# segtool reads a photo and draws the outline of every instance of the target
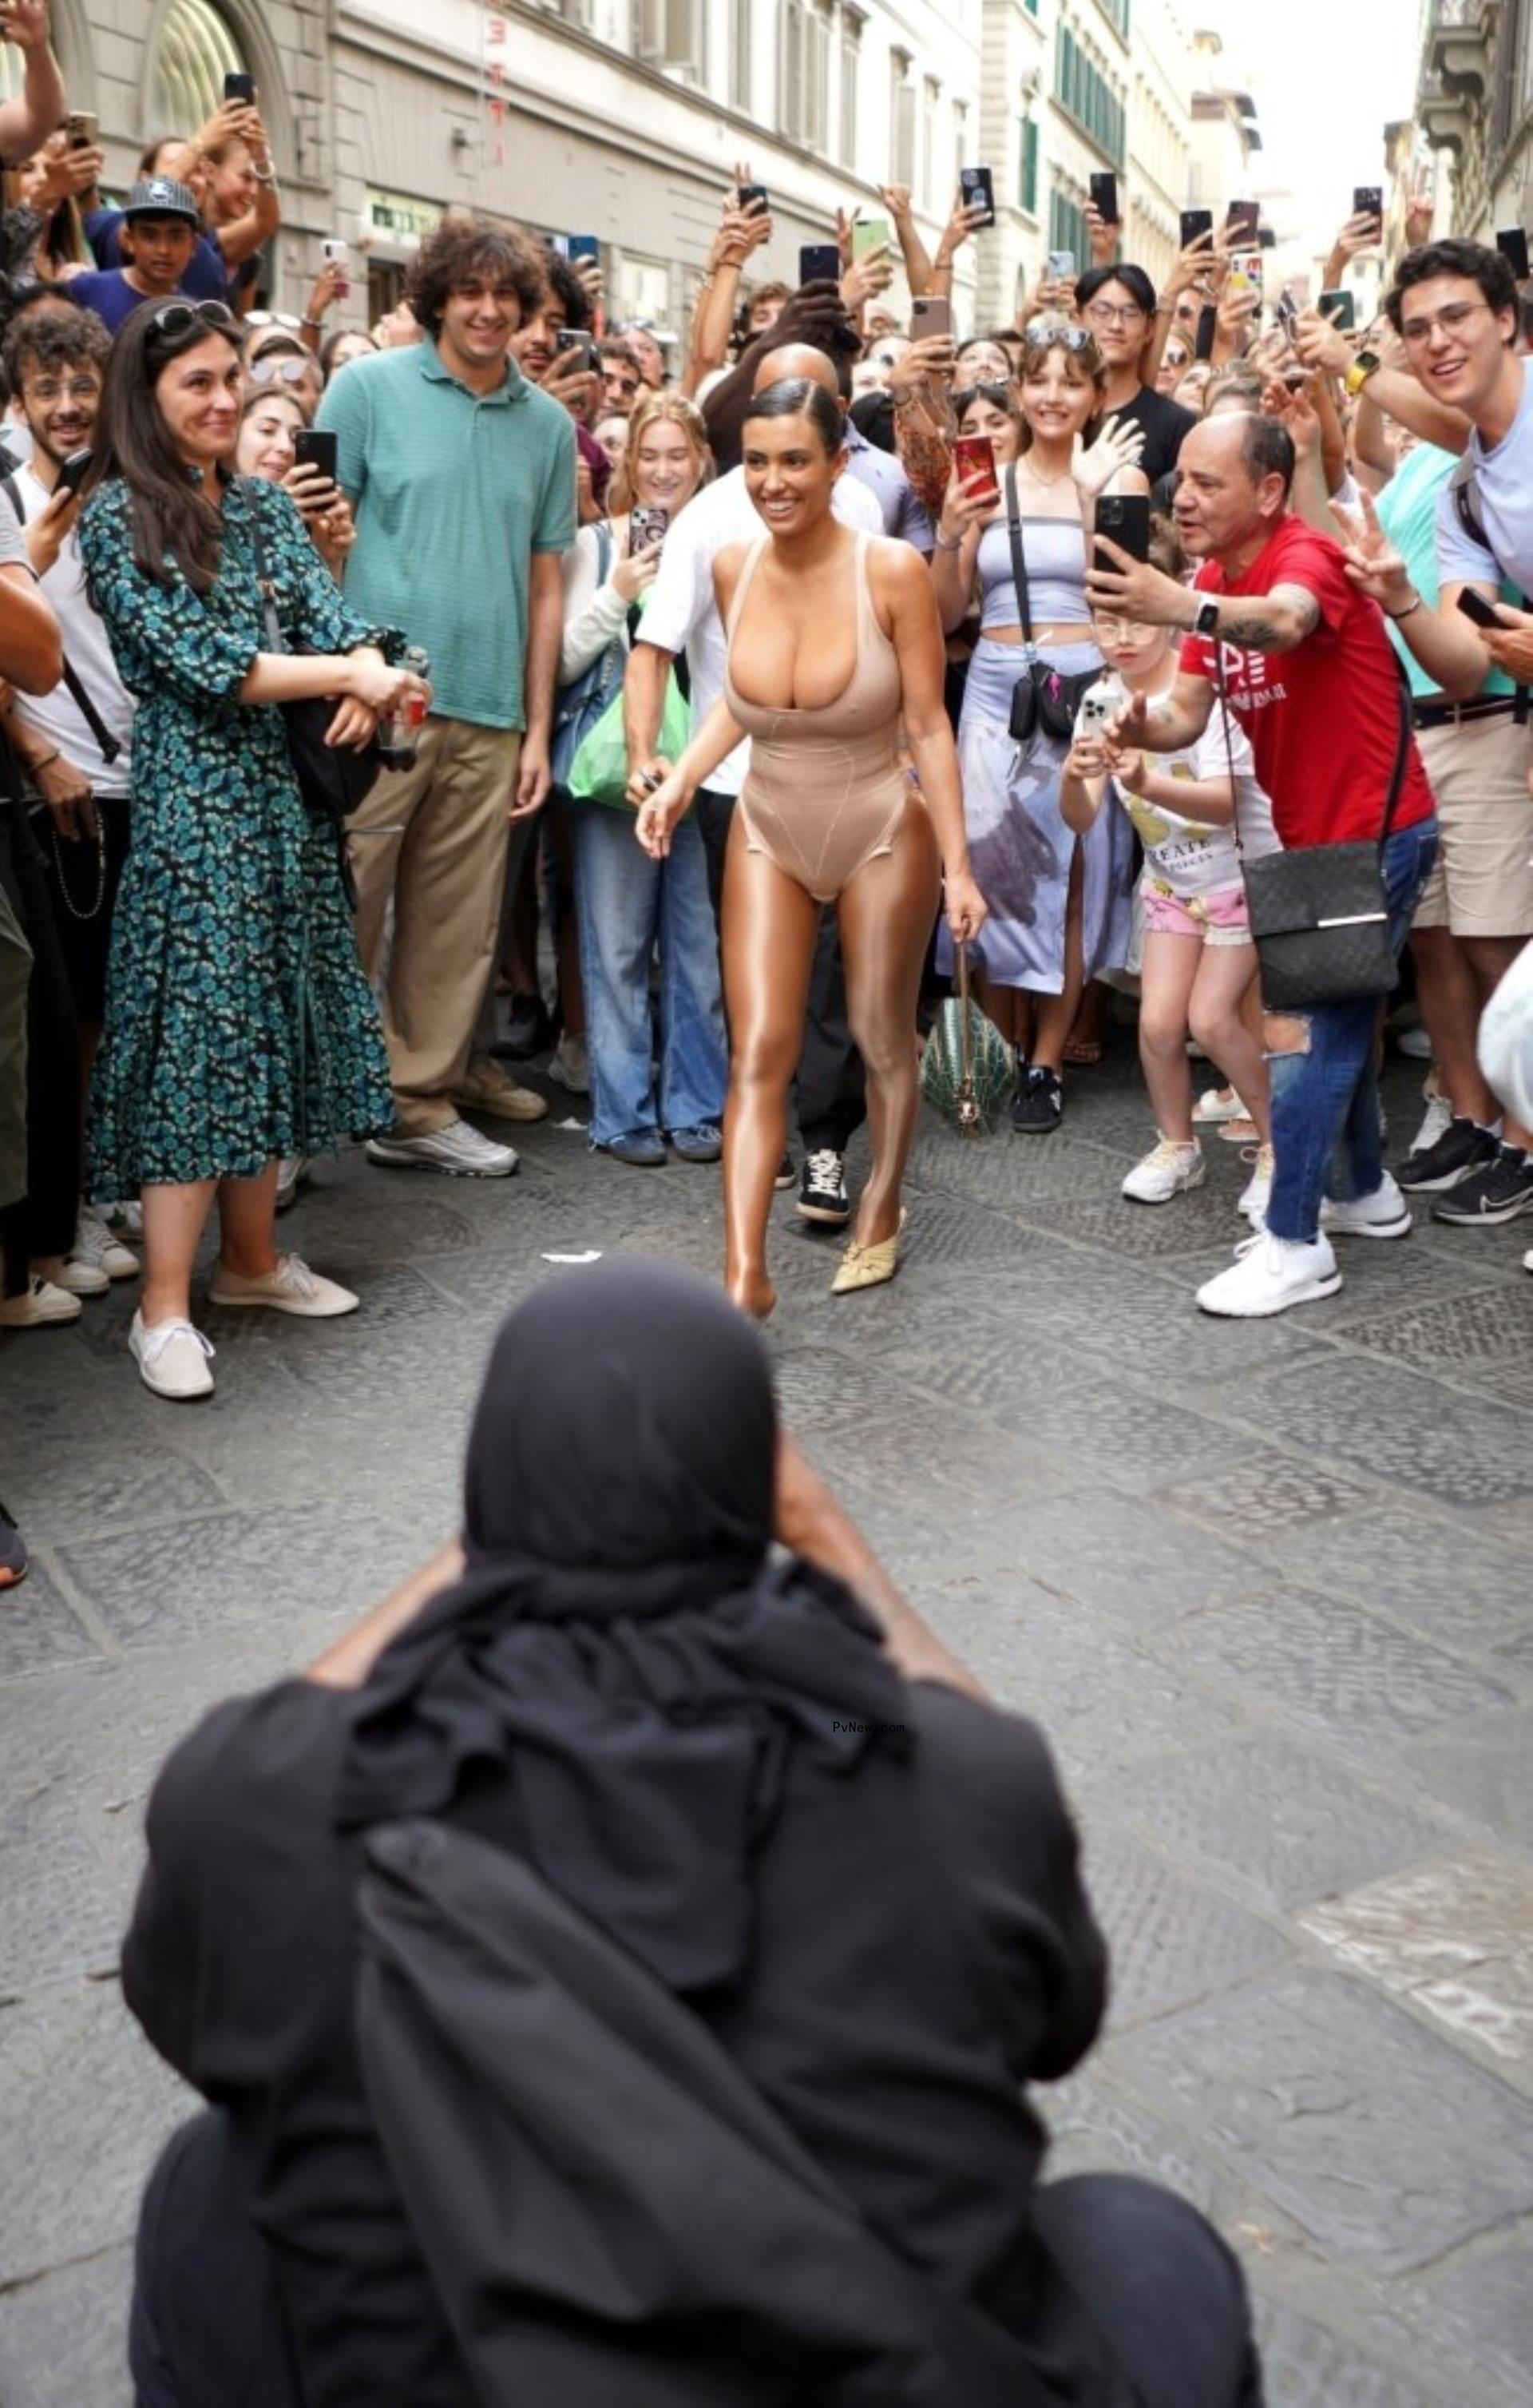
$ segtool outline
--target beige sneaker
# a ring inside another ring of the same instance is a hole
[[[107,1294],[110,1282],[105,1270],[86,1261],[62,1256],[34,1259],[30,1267],[34,1277],[77,1297],[90,1297]]]
[[[516,1082],[501,1065],[487,1055],[473,1055],[469,1062],[462,1083],[451,1098],[461,1111],[472,1111],[507,1121],[526,1123],[540,1120],[548,1114],[547,1099]]]
[[[301,1317],[326,1318],[347,1315],[359,1308],[359,1297],[337,1283],[312,1272],[296,1254],[279,1257],[273,1272],[249,1277],[232,1272],[219,1260],[215,1263],[208,1288],[209,1301],[224,1308],[264,1307]]]
[[[136,1312],[130,1330],[129,1342],[144,1382],[155,1394],[173,1401],[193,1400],[212,1393],[214,1383],[208,1365],[216,1351],[203,1334],[185,1319],[174,1319],[146,1326],[141,1312]]]
[[[34,1273],[21,1294],[0,1300],[0,1327],[16,1329],[72,1322],[79,1318],[83,1310],[79,1297],[65,1291],[49,1280]]]

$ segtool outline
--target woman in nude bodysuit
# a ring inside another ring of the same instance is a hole
[[[726,689],[665,781],[651,791],[635,780],[638,842],[659,858],[698,788],[744,735],[752,739],[752,766],[729,837],[723,905],[723,959],[732,1052],[724,1154],[727,1291],[747,1312],[765,1319],[777,1300],[766,1266],[766,1227],[785,1138],[788,1089],[798,1055],[820,906],[834,902],[840,923],[852,1031],[867,1068],[873,1167],[832,1292],[842,1294],[892,1279],[897,1264],[901,1184],[919,1105],[915,1017],[922,964],[941,885],[953,939],[970,940],[984,923],[985,904],[969,868],[955,748],[943,705],[943,642],[925,562],[906,544],[857,534],[834,519],[829,498],[845,463],[840,415],[822,387],[792,379],[759,394],[745,423],[746,484],[765,526],[756,543],[724,548],[714,565],[716,596],[730,637]],[[900,765],[901,727],[919,783]]]

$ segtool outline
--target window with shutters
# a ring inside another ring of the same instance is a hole
[[[1064,193],[1056,188],[1050,195],[1050,225],[1048,249],[1070,252],[1075,260],[1077,272],[1082,272],[1090,261],[1090,242],[1082,209]]]
[[[922,96],[922,153],[921,167],[923,202],[928,211],[935,210],[938,205],[938,157],[940,102],[940,87],[935,79],[924,79]]]
[[[808,0],[786,0],[780,16],[781,60],[779,125],[785,138],[822,151],[826,146],[830,50],[830,23],[824,10]]]
[[[733,108],[743,113],[749,113],[752,106],[752,0],[731,0],[730,22],[730,101]]]
[[[1085,135],[1117,165],[1125,165],[1126,119],[1123,101],[1067,25],[1061,25],[1056,50],[1054,97]]]
[[[1022,118],[1019,124],[1020,147],[1019,205],[1028,215],[1037,217],[1039,192],[1039,131],[1037,121],[1028,113]]]
[[[916,91],[911,78],[912,59],[908,53],[895,50],[890,53],[890,182],[914,188],[915,175],[916,122]]]
[[[842,164],[852,165],[856,159],[858,89],[861,68],[861,38],[864,21],[858,11],[843,7],[840,27],[840,67],[838,155]]]
[[[705,74],[705,0],[637,0],[637,50],[638,56],[652,65],[682,73],[700,82]]]

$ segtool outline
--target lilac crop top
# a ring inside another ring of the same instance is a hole
[[[1022,522],[1023,545],[1033,625],[1084,625],[1092,615],[1084,592],[1085,539],[1078,520],[1024,516]],[[982,599],[981,628],[1022,625],[1022,616],[1015,593],[1008,523],[1004,512],[982,531],[977,556]]]

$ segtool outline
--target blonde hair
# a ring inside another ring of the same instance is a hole
[[[679,426],[687,438],[698,466],[698,487],[710,480],[714,472],[714,462],[702,412],[693,401],[679,394],[666,391],[648,394],[635,408],[629,420],[628,444],[622,466],[614,478],[614,492],[609,497],[609,507],[616,509],[628,509],[632,500],[638,446],[647,428],[659,421]]]

